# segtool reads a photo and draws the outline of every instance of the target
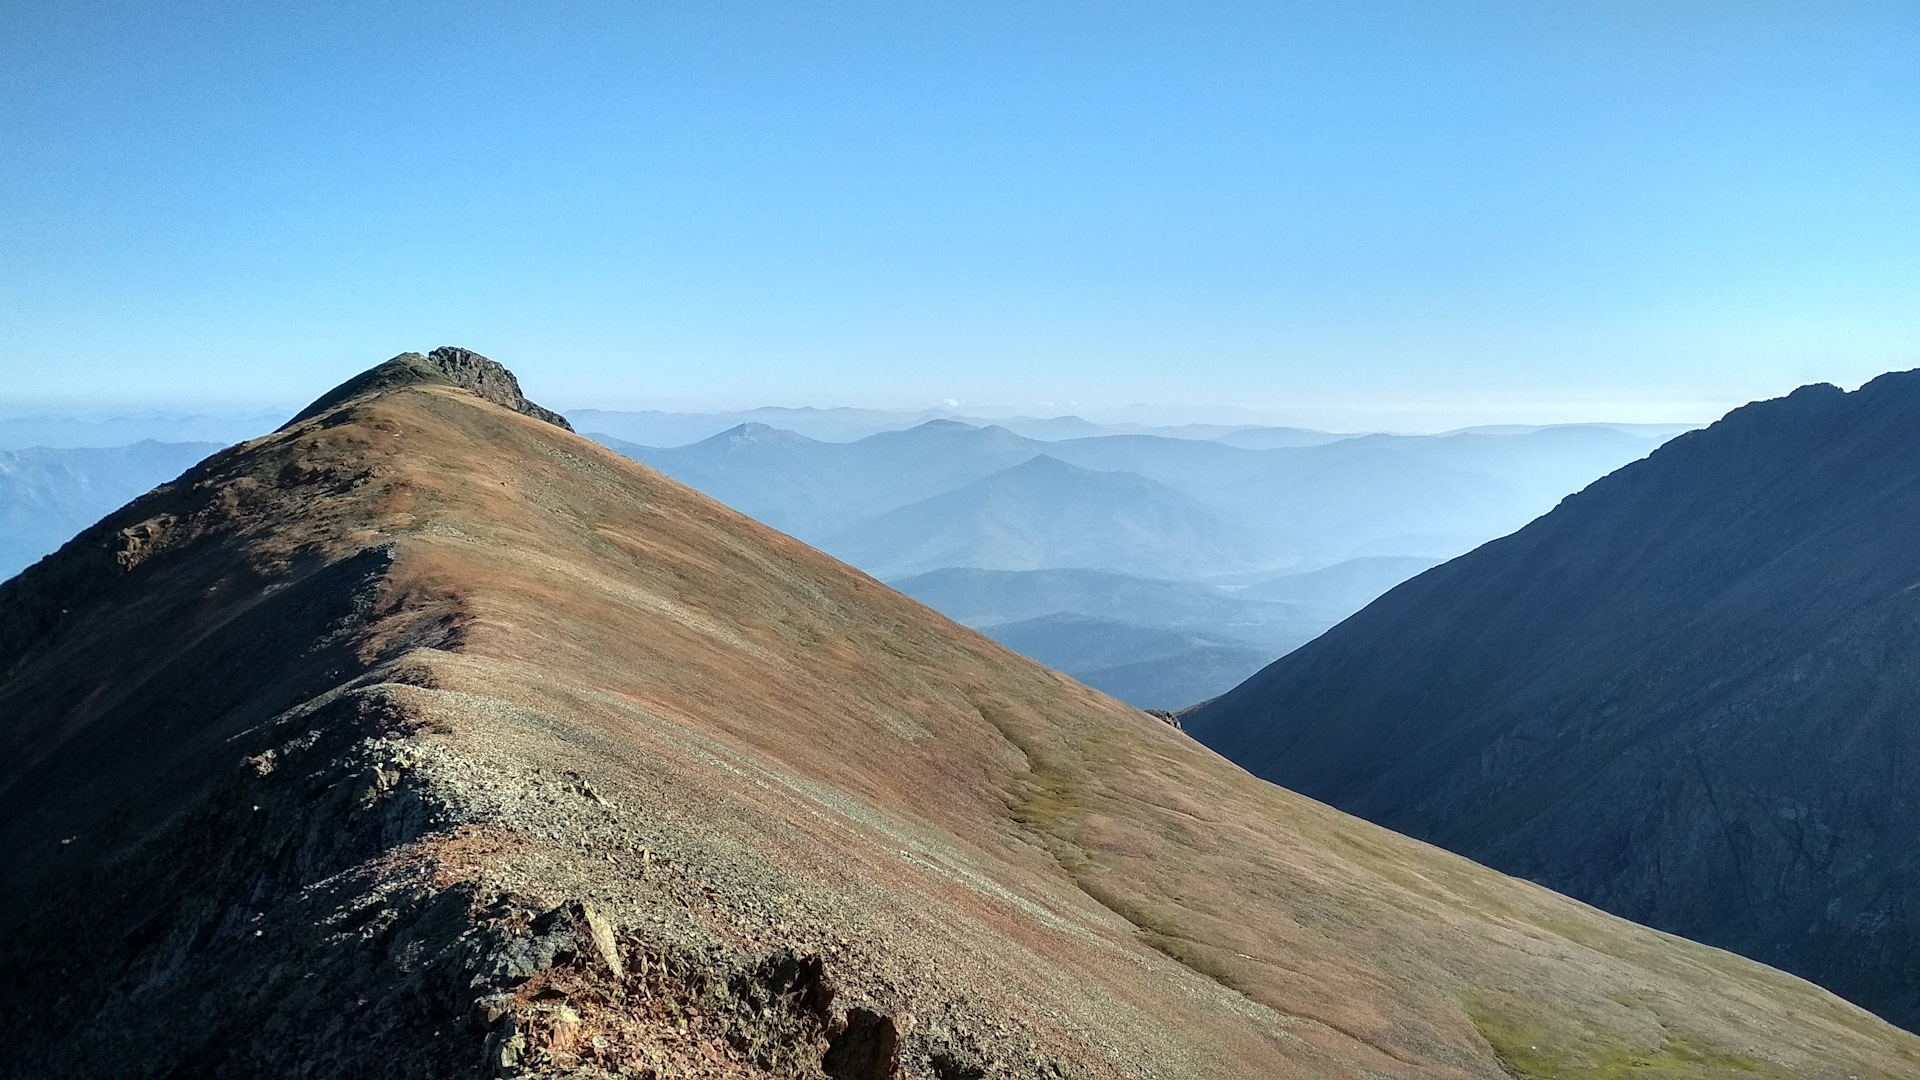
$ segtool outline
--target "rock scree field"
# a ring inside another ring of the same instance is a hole
[[[893,1077],[1810,1078],[1899,1080],[1920,1074],[1920,1040],[1791,975],[1607,915],[1257,780],[1163,723],[1022,659],[841,564],[549,422],[498,365],[459,350],[401,356],[330,394],[279,432],[222,452],[89,529],[0,589],[0,958],[0,1031],[11,1075],[55,1077]]]

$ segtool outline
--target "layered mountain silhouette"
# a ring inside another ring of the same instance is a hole
[[[1849,394],[1823,384],[1742,408],[1599,481],[1526,528],[1415,578],[1187,719],[1188,730],[1258,775],[1651,925],[1726,947],[1809,977],[1909,1028],[1920,1023],[1920,639],[1920,371],[1886,375]]]
[[[1522,525],[1593,479],[1652,450],[1656,440],[1607,427],[1547,428],[1513,435],[1365,436],[1318,444],[1249,449],[1214,441],[1149,435],[1112,435],[1041,442],[996,425],[977,427],[953,420],[934,420],[906,430],[884,432],[850,442],[825,442],[758,423],[744,424],[688,446],[652,448],[601,435],[602,442],[765,523],[815,545],[827,545],[884,515],[933,499],[1043,456],[1091,473],[1129,474],[1161,486],[1139,488],[1164,500],[1167,488],[1197,503],[1211,516],[1213,538],[1186,564],[1164,562],[1155,575],[1204,580],[1251,567],[1269,572],[1316,567],[1367,556],[1447,558]],[[964,550],[977,531],[974,519],[961,517],[940,543]],[[1063,551],[1043,568],[1089,568]],[[1017,523],[1028,534],[1047,527],[1044,516]],[[1232,570],[1222,570],[1221,550],[1233,551]],[[931,533],[939,523],[928,519],[914,535]]]
[[[1323,1077],[1911,1077],[1920,1040],[1796,978],[1728,954],[1644,929],[1256,780],[1162,723],[1010,653],[853,570],[546,421],[471,392],[460,367],[417,357],[275,433],[217,455],[87,530],[0,591],[0,1036],[16,1076],[142,1076]]]
[[[590,436],[757,519],[892,582],[952,568],[1008,572],[1117,571],[1132,577],[1254,588],[1248,600],[1295,589],[1313,611],[1282,635],[1227,633],[1243,648],[1274,658],[1336,622],[1414,571],[1519,526],[1590,480],[1653,449],[1655,438],[1603,426],[1527,429],[1507,434],[1333,437],[1285,429],[1211,432],[1255,440],[1247,445],[1144,433],[1039,441],[1003,427],[937,419],[847,442],[827,442],[752,421],[680,448],[645,447],[600,434]],[[1138,706],[1183,707],[1226,690],[1255,668],[1250,657],[1201,651],[1178,657],[1143,655],[1122,681],[1100,683]],[[1176,629],[1165,616],[1137,606],[1117,619],[1130,624]],[[1115,586],[1108,608],[1142,592],[1112,576],[1082,580]],[[1000,588],[1051,588],[1033,577],[1003,579]],[[1071,648],[1074,623],[1053,626],[1059,644]],[[620,414],[581,413],[582,423],[612,423]],[[1029,615],[1091,613],[1069,605]],[[1283,582],[1266,579],[1302,571],[1320,576]],[[959,610],[929,601],[948,615],[981,626]],[[837,422],[824,412],[803,417],[811,425]]]
[[[1159,482],[1129,472],[1101,472],[1075,467],[1048,455],[1041,455],[958,488],[895,510],[824,539],[821,548],[886,579],[957,566],[996,570],[1035,570],[1062,567],[1115,571],[1149,577],[1229,574],[1258,567],[1262,554],[1256,535],[1230,526],[1197,499]]]
[[[1288,603],[1244,599],[1241,594],[1195,582],[1152,579],[1109,571],[1070,569],[1003,571],[968,568],[949,568],[896,580],[893,585],[907,595],[964,624],[978,628],[1033,619],[1048,614],[1068,614],[1187,632],[1208,633],[1255,641],[1281,652],[1301,644],[1325,628],[1315,610]]]
[[[1196,582],[1153,579],[1107,571],[1069,569],[1017,571],[947,568],[895,581],[898,590],[1046,665],[1140,708],[1179,710],[1227,691],[1275,658],[1313,638],[1339,618],[1319,607],[1246,598],[1240,593]]]
[[[1030,439],[1053,440],[1120,434],[1143,434],[1185,439],[1231,439],[1236,445],[1305,446],[1337,441],[1351,436],[1316,430],[1260,425],[1209,423],[1164,424],[1112,419],[1093,421],[1075,415],[982,417],[959,414],[949,410],[888,411],[842,407],[815,408],[765,407],[741,411],[712,413],[681,413],[652,410],[643,411],[573,410],[567,414],[579,429],[647,447],[675,447],[697,442],[742,425],[770,426],[828,442],[849,442],[884,432],[905,430],[932,421],[954,421],[974,427],[998,426]],[[0,440],[5,438],[5,423],[0,421]]]
[[[1085,684],[1141,708],[1173,711],[1214,696],[1264,667],[1273,658],[1270,651],[1251,647],[1240,639],[1211,634],[1179,631],[1081,615],[1060,613],[989,627],[982,632],[1005,646]]]

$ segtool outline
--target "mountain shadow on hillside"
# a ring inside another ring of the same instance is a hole
[[[1804,975],[1906,1026],[1920,1026],[1920,800],[1913,797],[1920,744],[1920,473],[1920,371],[1886,375],[1849,394],[1823,384],[1742,408],[1595,483],[1528,527],[1418,576],[1186,719],[1189,731],[1258,775],[1642,922],[1740,952]]]

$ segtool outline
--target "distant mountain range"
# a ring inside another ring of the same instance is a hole
[[[1920,492],[1920,370],[1882,376],[1851,394],[1824,384],[1742,408],[1599,481],[1526,528],[1418,576],[1186,719],[1190,732],[1260,776],[1634,919],[1794,970],[1908,1027],[1920,1027]]]
[[[976,628],[1023,621],[1051,614],[1063,613],[1174,630],[1221,635],[1283,652],[1303,642],[1327,625],[1324,612],[1297,604],[1244,599],[1241,594],[1203,583],[1147,579],[1113,572],[1070,569],[1019,572],[952,568],[896,580],[893,587],[955,620]]]
[[[601,431],[595,437],[738,509],[888,580],[956,567],[1002,570],[1102,569],[1142,579],[1200,582],[1247,590],[1240,600],[1282,599],[1312,610],[1291,620],[1283,634],[1207,629],[1230,644],[1200,647],[1189,655],[1135,654],[1125,664],[1140,664],[1122,682],[1102,683],[1136,704],[1184,705],[1223,690],[1250,668],[1249,652],[1215,654],[1206,647],[1266,653],[1265,660],[1325,629],[1407,575],[1532,518],[1556,499],[1654,445],[1664,429],[1642,434],[1609,425],[1517,429],[1440,436],[1338,436],[1304,429],[1204,423],[1159,428],[1127,423],[1096,424],[1073,416],[971,423],[930,414],[846,409],[752,409],[748,414],[617,413],[582,409],[570,415],[585,432],[597,425],[667,437],[704,429],[720,417],[775,418],[829,438],[816,438],[754,420],[682,447],[641,446]],[[235,439],[277,426],[277,417],[150,414],[114,418],[18,417],[0,421],[0,438],[40,438],[77,447],[18,451],[11,474],[0,468],[0,576],[52,551],[67,535],[220,444],[196,439],[193,449],[176,451],[151,441],[109,452],[77,448],[136,432],[208,431]],[[1138,606],[1115,621],[1152,629],[1171,627],[1167,617]],[[1084,613],[1077,606],[1035,611],[1031,615]],[[1052,628],[1064,640],[1079,624],[1061,623]]]
[[[1272,651],[1252,647],[1232,637],[1157,628],[1075,614],[1050,614],[1027,620],[985,627],[984,632],[1002,645],[1140,708],[1176,710],[1216,695],[1246,678],[1272,660]]]
[[[579,409],[564,413],[577,428],[648,446],[671,447],[690,444],[745,424],[760,424],[798,433],[820,441],[848,442],[882,432],[905,430],[933,420],[951,420],[978,427],[1002,426],[1024,437],[1046,441],[1107,435],[1140,434],[1195,440],[1213,440],[1252,449],[1317,445],[1357,436],[1362,433],[1338,433],[1271,423],[1263,414],[1233,409],[1186,410],[1186,417],[1170,418],[1165,408],[1141,407],[1093,412],[1092,419],[1078,415],[1035,416],[992,412],[964,413],[952,409],[882,410],[843,407],[768,407],[714,412],[634,411]],[[1700,425],[1687,424],[1608,424],[1589,425],[1662,440]],[[1553,425],[1493,425],[1443,433],[1526,434]]]
[[[1078,467],[1043,454],[952,490],[885,513],[823,539],[821,548],[886,579],[947,567],[1023,570],[1069,567],[1113,570],[1151,577],[1217,576],[1261,568],[1266,547],[1259,536],[1230,524],[1193,496],[1135,473],[1095,471]]]
[[[728,412],[692,413],[582,409],[565,414],[581,431],[593,431],[642,445],[670,447],[693,443],[744,424],[771,426],[828,442],[851,441],[884,432],[905,430],[935,420],[954,421],[977,427],[1000,426],[1030,439],[1051,440],[1120,434],[1146,434],[1185,439],[1253,438],[1267,445],[1301,446],[1336,441],[1349,435],[1292,427],[1226,423],[1151,424],[1125,420],[1093,421],[1072,414],[1043,417],[1016,415],[991,417],[969,415],[941,409],[891,411],[850,408],[796,408],[766,407]]]
[[[1603,426],[1543,428],[1516,435],[1361,436],[1313,446],[1246,449],[1214,441],[1145,435],[1100,436],[1047,442],[1023,437],[1004,427],[935,420],[904,431],[888,431],[850,442],[827,442],[751,423],[687,446],[645,447],[584,428],[588,435],[795,537],[833,550],[840,543],[861,566],[885,574],[899,552],[859,546],[853,536],[884,514],[924,502],[1045,455],[1079,471],[1055,470],[1044,477],[1051,497],[1065,498],[1086,529],[1107,529],[1126,518],[1131,546],[1193,552],[1190,564],[1158,558],[1151,573],[1200,580],[1319,567],[1361,556],[1449,557],[1524,524],[1572,491],[1653,449],[1657,440]],[[994,566],[977,540],[988,489],[967,510],[942,521],[944,503],[887,523],[892,535],[931,549],[978,550],[984,561],[950,564]],[[1026,548],[1021,568],[1086,568],[1084,542],[1072,529],[1023,520],[1014,530]],[[1175,494],[1189,498],[1188,510],[1141,522],[1125,516],[1142,496],[1170,509]],[[1034,493],[1041,476],[1008,476],[991,489]],[[1005,505],[999,524],[1042,507]],[[1156,487],[1096,474],[1133,474]],[[924,568],[924,560],[908,559],[906,572]]]
[[[1179,709],[1224,692],[1278,656],[1311,639],[1338,620],[1339,614],[1306,605],[1243,598],[1245,594],[1198,582],[1155,580],[1106,571],[1076,570],[1003,571],[957,568],[934,571],[893,582],[900,591],[1032,658],[1140,708]]]
[[[165,443],[146,441],[115,448],[46,448],[0,451],[0,581],[12,576],[115,508],[169,479],[220,448],[219,443]]]
[[[253,410],[234,412],[194,413],[150,411],[121,414],[70,414],[43,412],[20,415],[0,415],[0,451],[32,448],[74,449],[83,448],[117,448],[148,441],[168,443],[210,443],[228,445],[269,432],[285,421],[291,410]]]
[[[1235,591],[1235,596],[1245,600],[1269,600],[1294,604],[1314,611],[1334,621],[1353,613],[1401,582],[1438,564],[1440,560],[1411,556],[1373,556],[1352,559],[1314,570],[1271,577]]]
[[[1372,435],[1255,449],[1214,440],[1134,434],[1038,441],[1001,426],[941,420],[834,443],[751,422],[683,447],[644,447],[593,431],[594,416],[573,414],[589,437],[905,589],[958,620],[984,626],[960,608],[922,595],[922,583],[906,580],[947,568],[995,571],[1112,571],[1110,576],[1075,578],[1076,598],[1051,607],[1027,607],[1022,619],[1055,614],[1087,615],[1149,629],[1197,630],[1228,642],[1189,653],[1134,655],[1125,679],[1100,683],[1138,706],[1181,707],[1224,690],[1257,667],[1253,652],[1271,660],[1340,620],[1407,576],[1523,524],[1584,484],[1654,449],[1657,439],[1603,425],[1522,429],[1510,434]],[[1185,626],[1156,608],[1176,580],[1207,591],[1227,606],[1265,599],[1294,603],[1285,632],[1236,632],[1217,625]],[[1013,576],[995,587],[1057,596],[1061,579]],[[1065,649],[1089,624],[1066,620],[1046,625],[1044,638]],[[1232,437],[1271,439],[1277,429],[1241,429]],[[1110,603],[1089,600],[1088,588],[1118,589]],[[1237,598],[1214,586],[1245,587]]]

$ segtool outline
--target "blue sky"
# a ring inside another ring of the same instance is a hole
[[[395,351],[461,343],[509,363],[536,396],[562,407],[996,404],[1070,411],[1128,402],[1239,405],[1310,423],[1376,415],[1404,427],[1518,420],[1690,420],[1815,379],[1853,385],[1883,370],[1920,365],[1920,5],[1828,3],[636,3],[632,4],[0,3],[0,398],[13,403],[299,402]]]

